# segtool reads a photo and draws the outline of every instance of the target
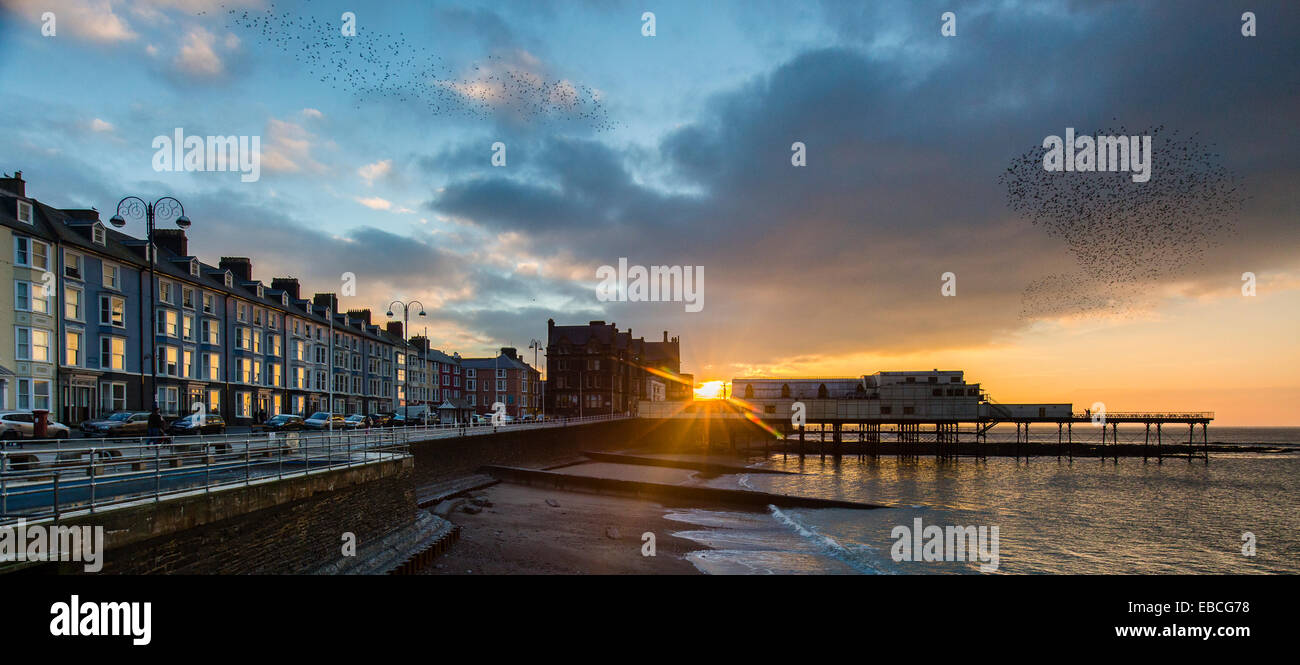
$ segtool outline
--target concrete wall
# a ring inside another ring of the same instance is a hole
[[[413,475],[414,459],[410,457],[244,487],[238,487],[61,520],[60,524],[104,526],[106,551],[102,574],[280,574],[309,572],[341,557],[343,532],[354,533],[358,550],[413,522],[416,514]],[[58,573],[82,573],[81,563],[59,564]],[[45,565],[39,572],[56,572]]]

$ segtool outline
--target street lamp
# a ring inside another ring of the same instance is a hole
[[[409,333],[409,311],[411,306],[418,305],[419,309],[418,315],[422,317],[426,315],[423,304],[419,301],[415,300],[404,302],[399,300],[395,300],[389,304],[389,310],[386,315],[391,318],[394,317],[394,305],[399,305],[402,309],[404,322],[401,343],[402,341],[403,354],[405,357],[405,348],[407,344],[406,337]],[[394,361],[394,388],[395,394],[397,389],[397,363]],[[397,397],[394,393],[394,407],[398,405]],[[403,366],[406,366],[405,358],[403,358]],[[409,377],[409,366],[407,369]],[[404,413],[404,417],[408,414]]]
[[[151,203],[135,196],[127,196],[120,200],[115,213],[109,220],[112,225],[118,228],[124,227],[128,218],[138,221],[142,220],[146,222],[147,255],[150,274],[150,340],[151,390],[154,395],[154,406],[158,405],[157,385],[156,310],[157,286],[156,277],[154,232],[156,219],[160,218],[174,221],[177,226],[183,230],[190,227],[191,221],[184,213],[183,206],[179,200],[169,196],[163,197]]]
[[[535,357],[534,368],[540,367],[538,364],[538,352],[542,347],[541,341],[536,339],[532,339],[528,348],[534,350]],[[541,399],[542,403],[542,421],[545,421],[545,397],[544,393],[545,385],[546,384],[542,383]],[[538,369],[539,377],[538,383],[541,383],[541,374],[540,369]]]

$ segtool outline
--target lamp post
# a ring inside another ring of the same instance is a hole
[[[541,347],[541,343],[540,340],[532,339],[528,348],[534,350],[534,368],[540,367],[538,363],[538,353]],[[542,383],[541,397],[542,407],[542,421],[545,421],[545,399],[544,392],[545,384]],[[541,373],[539,368],[538,371],[539,375],[537,383],[541,383]]]
[[[191,221],[184,213],[183,206],[180,201],[170,196],[162,197],[151,203],[135,196],[127,196],[120,200],[115,213],[110,219],[110,223],[117,228],[125,227],[127,217],[137,221],[144,220],[146,224],[147,255],[150,275],[150,342],[151,388],[155,407],[158,403],[157,386],[156,309],[157,287],[156,277],[154,232],[156,219],[160,217],[174,222],[182,231],[191,225]]]
[[[419,305],[419,310],[418,315],[422,317],[426,315],[423,304],[417,300],[405,301],[395,300],[389,304],[389,310],[386,315],[391,318],[394,317],[393,306],[400,305],[403,313],[403,326],[401,343],[403,358],[403,366],[407,365],[405,356],[406,336],[409,332],[409,311],[411,306],[415,305]],[[397,365],[394,361],[394,400],[395,412],[398,405],[396,392],[397,388]],[[409,376],[409,367],[406,368]]]
[[[328,429],[332,434],[333,428],[333,415],[334,408],[333,399],[334,385],[333,387],[335,373],[334,370],[335,358],[333,322],[334,311],[331,305],[326,307],[325,315],[328,321],[329,332],[328,336],[329,340],[327,387],[328,389],[327,397],[328,401],[327,415],[328,413]]]

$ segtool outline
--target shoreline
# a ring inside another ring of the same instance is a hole
[[[446,518],[461,528],[459,541],[420,574],[445,575],[484,574],[666,574],[689,575],[704,574],[686,558],[687,553],[709,549],[699,543],[671,535],[683,526],[664,517],[674,508],[655,502],[626,497],[500,483],[469,494],[452,498],[439,505],[439,511],[447,510]],[[645,533],[654,534],[654,556],[643,556]]]

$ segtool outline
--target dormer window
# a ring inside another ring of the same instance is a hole
[[[93,243],[102,246],[106,245],[106,231],[104,226],[97,222],[92,228],[92,239]]]
[[[30,225],[34,225],[33,207],[29,202],[18,200],[17,203],[17,217],[19,221]]]
[[[281,300],[282,306],[288,307],[289,303],[289,298],[287,294],[281,294]]]
[[[199,262],[195,259],[191,259],[189,263],[189,269],[192,276],[198,277],[200,274],[200,266]]]
[[[233,286],[233,279],[232,274],[228,271],[224,273],[224,285],[229,288]]]
[[[264,287],[259,283],[256,288],[256,293],[259,298],[264,298]]]

